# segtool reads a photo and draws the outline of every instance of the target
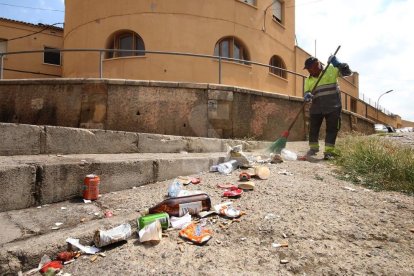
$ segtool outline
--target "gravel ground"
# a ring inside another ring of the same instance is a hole
[[[394,192],[377,192],[337,179],[334,172],[335,166],[319,157],[312,162],[300,161],[287,161],[280,164],[267,164],[271,174],[268,180],[254,179],[256,189],[244,193],[240,198],[231,200],[234,206],[247,213],[236,222],[215,215],[208,217],[206,228],[213,230],[213,237],[207,244],[200,246],[182,242],[177,230],[168,231],[159,244],[141,244],[133,225],[134,235],[126,242],[105,248],[106,257],[98,257],[93,263],[89,257],[81,257],[64,268],[64,272],[74,275],[218,275],[297,275],[414,275],[414,198]],[[103,195],[99,200],[100,206],[109,209],[117,207],[116,215],[139,213],[164,199],[170,180],[125,191]],[[189,190],[202,190],[209,194],[213,205],[230,200],[222,197],[223,190],[217,188],[217,184],[226,183],[238,184],[239,169],[228,176],[205,172],[193,176],[201,177],[201,184],[185,186]],[[414,136],[410,133],[394,138],[406,143],[412,143]],[[288,143],[288,148],[297,151],[303,151],[305,143]],[[287,243],[288,247],[273,248],[273,243]]]

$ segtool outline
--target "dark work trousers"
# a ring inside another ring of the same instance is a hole
[[[310,114],[310,122],[309,139],[309,143],[313,143],[317,144],[319,139],[319,135],[321,124],[325,118],[326,129],[325,142],[325,146],[334,146],[335,144],[338,132],[341,126],[341,108],[339,108],[331,113],[325,114]]]

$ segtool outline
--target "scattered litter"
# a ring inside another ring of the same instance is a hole
[[[248,239],[245,237],[240,238],[241,241],[244,241]]]
[[[222,206],[219,211],[219,214],[223,215],[229,218],[236,218],[241,216],[245,214],[245,213],[241,211],[236,209],[231,205],[224,205],[226,206]]]
[[[167,192],[168,197],[178,197],[179,192],[182,190],[182,182],[180,181],[177,178],[173,180],[173,182],[169,184],[168,189],[168,194]]]
[[[95,216],[99,216],[101,214],[99,212],[95,212],[94,214]]]
[[[272,213],[267,214],[264,218],[266,220],[279,218],[281,217]]]
[[[85,246],[81,244],[80,245],[79,239],[69,238],[68,239],[67,237],[66,242],[74,246],[79,249],[83,252],[87,254],[95,254],[100,251],[100,249],[96,247],[92,246]]]
[[[147,225],[142,229],[139,232],[140,243],[147,242],[153,241],[157,242],[161,240],[162,236],[162,231],[160,221],[157,220],[152,223],[148,225]]]
[[[342,187],[346,190],[352,191],[356,191],[356,189],[349,187]]]
[[[179,176],[175,179],[178,181],[183,185],[187,185],[190,184],[192,179],[190,177],[186,176]]]
[[[188,152],[186,151],[180,151],[180,154],[188,154]]]
[[[414,233],[414,228],[412,228],[411,227],[410,232]]]
[[[293,173],[290,172],[285,169],[280,171],[279,170],[278,174],[290,176],[293,176]]]
[[[242,150],[242,145],[237,145],[233,147],[229,147],[228,145],[228,153],[227,155],[228,159],[235,160],[236,160],[239,166],[250,166],[252,158],[246,155]]]
[[[213,211],[201,211],[203,212],[199,212],[198,215],[200,218],[204,218],[212,214],[214,214],[217,212]]]
[[[297,160],[297,154],[291,151],[286,149],[285,147],[283,150],[282,148],[281,155],[282,159],[288,161],[292,161]]]
[[[204,229],[201,225],[197,225],[194,223],[190,223],[187,227],[183,229],[179,232],[179,236],[184,238],[196,244],[204,244],[210,240],[212,236],[212,231],[207,229]]]
[[[282,237],[286,239],[287,237],[288,236],[284,233],[282,233]]]
[[[46,275],[54,275],[58,272],[63,268],[62,262],[60,261],[51,261],[42,266],[41,270],[40,268],[40,273],[44,274],[47,273]]]
[[[66,207],[61,207],[61,210],[66,210],[68,208]]]
[[[37,206],[38,207],[35,207],[39,209],[43,207],[41,206]]]
[[[229,161],[222,163],[218,164],[218,172],[222,174],[227,175],[231,173],[233,171],[238,167],[238,162],[235,160],[229,160]]]
[[[104,217],[107,218],[113,217],[113,212],[111,211],[107,211],[104,213]]]
[[[81,218],[80,221],[81,223],[85,222],[86,218]]]
[[[241,172],[239,175],[240,182],[241,181],[246,181],[250,180],[251,176],[248,172]]]
[[[52,230],[59,230],[60,228],[56,226],[55,227],[51,227]]]
[[[138,187],[134,186],[130,189],[136,189]]]
[[[272,243],[272,247],[275,248],[284,247],[288,247],[288,243]]]
[[[99,192],[100,178],[98,175],[94,174],[89,174],[85,176],[83,183],[83,198],[89,200],[97,200],[99,196]]]
[[[98,253],[98,255],[102,257],[106,257],[106,254],[102,252]]]
[[[257,166],[259,167],[255,167],[255,176],[263,180],[268,179],[270,175],[270,171],[268,167],[262,166]]]
[[[59,226],[63,224],[64,223],[58,222],[54,224],[57,226]]]
[[[255,183],[251,181],[247,181],[249,182],[244,182],[239,184],[238,187],[239,189],[248,190],[253,190],[255,186]]]
[[[192,178],[191,181],[192,184],[199,184],[201,182],[201,178]]]
[[[90,260],[92,262],[96,261],[98,257],[99,256],[95,255],[91,257]]]
[[[59,260],[63,262],[67,262],[71,260],[75,257],[77,253],[72,251],[64,251],[57,254],[57,260]]]
[[[94,238],[94,242],[97,247],[101,247],[121,241],[126,240],[130,237],[132,233],[130,224],[129,223],[125,223],[109,230],[97,230],[95,233]]]
[[[233,188],[227,189],[223,192],[223,196],[226,197],[230,197],[234,198],[236,197],[240,197],[243,192],[243,190],[236,187],[231,187]]]
[[[150,224],[157,220],[160,221],[161,226],[163,230],[167,230],[169,228],[170,224],[170,219],[168,214],[164,212],[160,212],[162,213],[149,214],[138,218],[137,219],[138,230],[140,230],[145,227],[145,226]],[[191,217],[190,215],[190,219],[191,221]]]
[[[87,204],[91,203],[93,201],[91,200],[83,199],[84,203]]]
[[[181,217],[171,217],[171,226],[175,229],[182,229],[182,228],[190,223],[191,223],[191,215],[188,213]]]
[[[219,240],[216,240],[217,245],[218,244],[219,244],[223,243]]]
[[[202,218],[204,219],[200,219],[198,223],[200,224],[198,225],[201,225],[203,227],[207,225],[208,221],[206,218]]]
[[[284,162],[282,158],[279,154],[274,154],[271,159],[271,163],[274,164],[278,164]]]
[[[289,263],[289,261],[285,259],[281,259],[280,262],[281,264],[285,264]]]

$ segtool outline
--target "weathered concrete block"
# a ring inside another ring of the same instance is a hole
[[[213,163],[209,158],[182,158],[184,159],[164,160],[159,160],[158,171],[158,177],[155,181],[160,181],[170,179],[182,175],[188,175],[195,174],[199,173],[203,171],[207,171]]]
[[[42,127],[30,125],[20,124],[0,123],[0,155],[6,156],[19,155],[32,155],[41,153],[41,136],[43,132]]]
[[[42,182],[40,190],[41,204],[57,202],[77,197],[82,196],[83,181],[86,175],[92,173],[96,174],[100,177],[101,183],[99,189],[100,193],[105,193],[129,188],[153,182],[154,178],[153,161],[149,160],[138,160],[109,162],[100,160],[95,160],[94,162],[83,165],[79,163],[55,164],[51,165],[47,164],[42,167]]]
[[[188,140],[182,137],[178,136],[164,135],[152,134],[148,134],[138,133],[139,140],[138,145],[138,149],[140,153],[176,153],[182,151],[188,151]]]
[[[136,133],[117,131],[91,130],[74,128],[52,127],[46,126],[46,140],[45,153],[51,153],[74,154],[81,153],[85,154],[90,153],[106,154],[117,153],[131,153],[138,152],[137,141],[138,141],[138,137]]]
[[[36,179],[36,167],[29,165],[20,165],[8,166],[0,165],[0,212],[31,207],[35,204],[36,200],[34,196]]]
[[[187,137],[188,143],[188,151],[191,152],[220,152],[225,151],[225,149],[223,145],[223,141],[221,139],[207,138],[191,137]]]

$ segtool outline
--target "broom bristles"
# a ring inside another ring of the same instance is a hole
[[[286,146],[287,141],[287,137],[283,137],[283,136],[279,138],[274,142],[272,144],[269,148],[269,151],[275,153],[280,153]]]

